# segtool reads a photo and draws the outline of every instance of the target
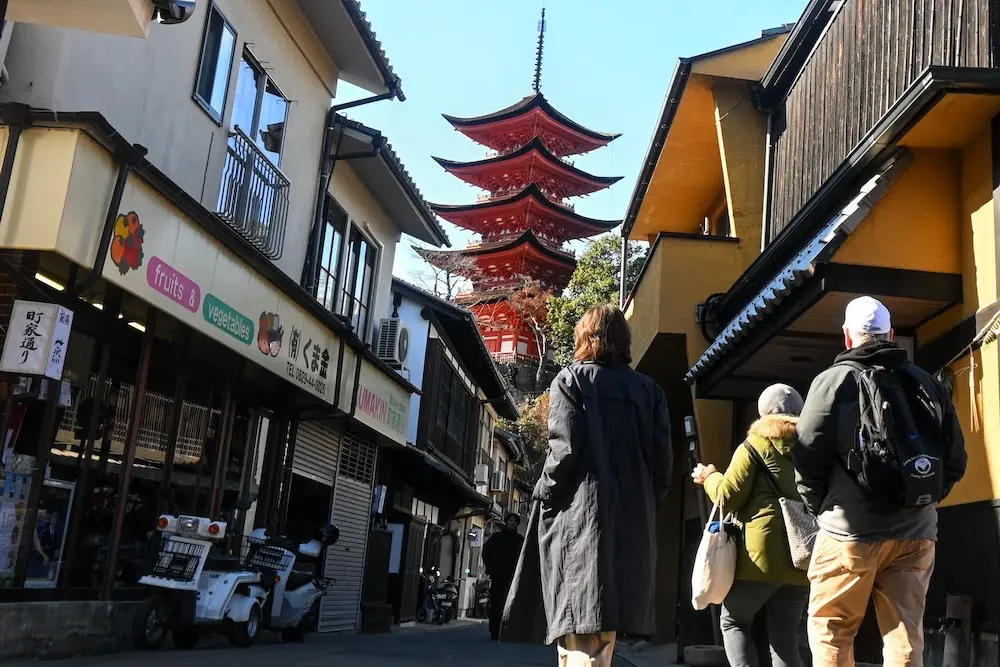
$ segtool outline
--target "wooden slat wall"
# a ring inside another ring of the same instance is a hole
[[[773,239],[832,174],[927,66],[990,67],[989,5],[997,0],[847,0],[793,85],[785,101],[782,133],[775,143],[772,216],[769,225],[769,239]]]

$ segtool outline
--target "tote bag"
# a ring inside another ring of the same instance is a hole
[[[720,504],[716,502],[708,519],[695,558],[692,575],[692,604],[695,610],[705,609],[709,604],[721,604],[732,587],[735,576],[737,553],[736,545],[733,537],[727,529],[729,522],[722,520]],[[712,521],[718,515],[720,520]]]
[[[783,495],[778,487],[777,481],[756,449],[748,443],[743,444],[748,450],[755,462],[759,472],[764,476],[773,493],[777,496],[785,528],[790,555],[793,565],[799,570],[808,570],[818,529],[817,519],[810,514],[805,505],[801,500],[787,498]]]

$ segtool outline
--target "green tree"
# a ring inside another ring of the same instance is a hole
[[[548,427],[549,393],[547,390],[533,398],[525,399],[519,407],[519,419],[514,422],[505,422],[501,424],[505,429],[518,435],[521,443],[524,448],[524,458],[521,465],[523,470],[520,476],[524,481],[532,484],[539,478],[544,461],[548,451]]]
[[[555,355],[555,361],[561,365],[567,365],[573,361],[573,330],[577,322],[588,309],[594,306],[609,303],[618,305],[622,240],[616,233],[609,233],[591,239],[586,249],[580,256],[577,267],[563,295],[550,298],[547,325],[550,346]],[[637,280],[648,251],[646,244],[630,242],[626,276],[626,288],[630,290]]]

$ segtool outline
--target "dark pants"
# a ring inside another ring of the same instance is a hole
[[[755,616],[762,608],[766,608],[768,636],[770,647],[772,667],[800,667],[801,663],[798,648],[798,633],[808,598],[808,586],[793,586],[762,582],[737,580],[724,601],[721,613],[721,628],[728,661],[732,667],[758,667],[757,652],[750,631]]]
[[[492,579],[490,589],[490,604],[489,627],[491,637],[494,641],[499,639],[503,613],[506,600],[512,581],[506,580]]]

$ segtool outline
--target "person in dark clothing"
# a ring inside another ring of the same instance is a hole
[[[486,571],[491,580],[489,629],[492,640],[497,641],[499,637],[504,606],[511,584],[524,538],[517,532],[520,522],[519,515],[510,512],[505,519],[504,528],[490,537],[483,548],[483,559]]]
[[[893,342],[894,335],[889,310],[877,300],[867,295],[847,304],[843,329],[846,351],[839,355],[832,366],[813,379],[797,426],[798,440],[791,450],[799,492],[810,512],[818,517],[819,528],[808,573],[810,592],[808,632],[814,667],[836,667],[854,662],[854,640],[872,597],[882,634],[885,667],[918,667],[922,666],[925,600],[934,564],[938,517],[934,502],[915,507],[882,505],[867,496],[845,463],[859,447],[861,410],[858,374],[861,369],[879,368],[911,374],[928,393],[940,418],[936,436],[942,448],[943,498],[965,474],[967,458],[962,431],[950,394],[940,382],[908,360],[906,351]]]
[[[574,328],[575,363],[561,371],[551,385],[548,421],[548,451],[541,475],[534,488],[525,541],[505,612],[501,641],[556,643],[560,663],[610,667],[617,635],[655,635],[655,604],[657,547],[656,509],[666,498],[672,475],[671,425],[664,393],[653,379],[631,369],[631,334],[621,309],[605,304],[588,310]]]

